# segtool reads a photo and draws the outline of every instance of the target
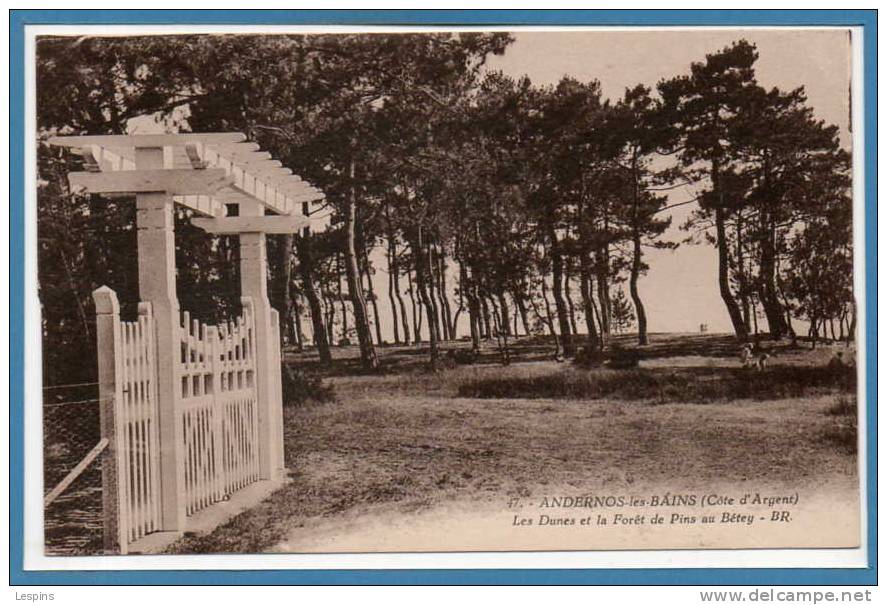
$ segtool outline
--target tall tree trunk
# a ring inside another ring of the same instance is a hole
[[[778,339],[784,336],[787,332],[784,317],[784,310],[778,298],[776,286],[776,270],[775,229],[769,216],[770,212],[762,212],[762,220],[764,224],[765,235],[760,243],[760,261],[758,282],[759,286],[758,290],[759,298],[767,320],[771,338]]]
[[[750,303],[751,311],[751,320],[753,325],[753,329],[755,337],[759,336],[758,314],[757,306],[753,299]]]
[[[851,302],[849,305],[848,315],[848,324],[847,335],[848,343],[856,339],[857,317],[855,303]]]
[[[345,258],[346,277],[355,321],[355,326],[360,348],[361,360],[363,367],[368,370],[375,370],[379,367],[379,363],[372,340],[368,321],[366,304],[359,274],[357,249],[356,248],[357,193],[353,183],[355,176],[355,166],[353,161],[350,167],[350,174],[352,181],[351,190],[347,198],[344,229],[346,237]]]
[[[496,326],[496,338],[497,344],[502,360],[502,364],[506,366],[510,365],[510,355],[508,341],[508,333],[509,331],[506,312],[504,310],[500,312],[496,305],[494,298],[491,295],[490,301],[493,312],[494,321]],[[500,295],[500,301],[503,300],[501,293]]]
[[[593,302],[592,282],[591,275],[592,271],[590,259],[587,253],[582,253],[580,263],[580,290],[584,308],[587,331],[588,345],[591,350],[600,348],[600,342],[595,322],[596,322],[595,313]]]
[[[389,271],[391,279],[389,289],[389,296],[393,294],[398,304],[404,337],[404,344],[410,345],[410,336],[409,321],[406,310],[400,287],[400,264],[398,256],[397,243],[397,234],[390,216],[390,208],[386,205],[385,210],[386,218],[389,261]],[[394,307],[394,303],[392,300],[392,313],[395,315]],[[394,322],[396,325],[398,319],[395,317]]]
[[[459,319],[465,308],[466,297],[463,285],[462,276],[461,263],[458,264],[459,269],[459,273],[457,277],[458,281],[458,305],[453,315],[452,322],[452,333],[454,339],[459,339],[458,330]],[[458,259],[458,253],[454,256]]]
[[[400,309],[400,314],[403,333],[403,341],[405,345],[410,345],[410,339],[409,320],[402,294],[400,289],[399,274],[400,269],[398,264],[394,273],[393,274],[393,283],[395,295]]]
[[[373,316],[376,335],[376,343],[381,346],[384,342],[382,337],[381,324],[379,309],[372,278],[370,271],[369,255],[365,246],[363,248],[363,269],[367,284],[367,290],[369,295],[369,299],[373,308]]]
[[[429,290],[438,313],[438,324],[440,328],[439,340],[444,341],[449,340],[448,328],[448,324],[444,317],[444,312],[440,287],[439,264],[437,260],[437,254],[436,247],[433,243],[429,243],[427,247],[429,278]]]
[[[561,353],[561,340],[555,327],[555,323],[548,297],[547,278],[543,275],[541,280],[542,290],[542,296],[545,304],[547,324],[551,335],[554,339],[555,351],[555,358],[559,357]]]
[[[416,295],[414,287],[414,281],[412,277],[412,269],[408,266],[406,272],[408,283],[408,292],[411,303],[412,316],[412,325],[414,333],[414,341],[417,346],[421,343],[421,306],[417,305]]]
[[[564,295],[568,305],[570,325],[573,334],[578,336],[578,331],[577,327],[575,305],[572,296],[570,269],[565,272],[564,281]]]
[[[638,172],[638,154],[634,153],[632,157],[632,169],[633,181],[632,194],[633,210],[632,233],[632,260],[630,268],[629,285],[629,291],[634,305],[638,330],[638,345],[642,346],[648,344],[647,321],[645,309],[639,293],[638,282],[642,268],[643,258],[641,224],[642,218],[640,212],[640,176]]]
[[[638,288],[638,282],[642,266],[642,250],[640,232],[635,228],[633,235],[633,252],[629,282],[629,290],[635,309],[636,318],[638,329],[638,345],[644,345],[648,344],[647,324],[647,319],[644,305],[640,296]]]
[[[819,335],[819,328],[818,326],[819,322],[818,318],[813,318],[811,321],[810,335],[812,342],[811,348],[815,350]]]
[[[505,291],[501,290],[498,294],[499,305],[500,309],[501,323],[507,337],[511,335],[510,315],[505,295]]]
[[[788,331],[776,283],[777,269],[777,218],[774,210],[765,203],[759,208],[759,219],[760,235],[758,245],[759,253],[758,296],[766,318],[771,339],[781,339]],[[771,178],[771,170],[769,153],[765,152],[763,158],[761,185],[764,190],[768,191]]]
[[[396,257],[396,249],[394,249],[394,241],[389,234],[387,245],[387,253],[386,257],[387,261],[388,283],[388,295],[391,313],[394,342],[397,346],[401,344],[399,319],[395,295],[394,273],[397,269],[396,262],[393,258]],[[409,338],[407,333],[407,343]]]
[[[485,296],[490,309],[493,322],[493,336],[498,339],[501,328],[500,316],[497,304],[494,297],[489,294]]]
[[[459,304],[454,314],[453,314],[451,330],[454,339],[458,339],[458,326],[460,317],[462,313],[465,308],[465,297],[460,288],[459,300]]]
[[[520,315],[516,312],[514,313],[513,314],[513,334],[515,337],[519,336],[518,315]]]
[[[549,224],[548,229],[551,246],[550,250],[552,265],[553,284],[552,289],[563,346],[564,357],[572,357],[575,353],[575,344],[573,340],[569,321],[568,310],[563,294],[563,259],[561,251],[561,245],[553,225]]]
[[[294,309],[293,318],[293,325],[294,331],[293,336],[298,352],[302,352],[304,349],[304,338],[302,322],[302,304],[300,300],[294,300],[292,304]]]
[[[787,332],[791,339],[792,345],[794,347],[797,343],[797,333],[792,323],[791,307],[784,292],[782,292],[783,300],[783,307],[785,315],[785,321]]]
[[[482,293],[478,292],[478,297],[482,311],[481,316],[483,325],[482,336],[486,341],[492,338],[492,325],[489,307],[486,298]]]
[[[744,224],[742,212],[738,211],[736,218],[736,248],[737,260],[736,264],[738,275],[739,290],[738,294],[743,320],[746,326],[750,326],[752,321],[751,308],[754,302],[750,300],[750,290],[748,276],[749,272],[746,268],[744,242]]]
[[[452,310],[449,301],[446,276],[446,258],[442,249],[438,246],[433,246],[435,253],[433,257],[437,275],[437,291],[440,304],[441,322],[444,327],[444,340],[455,340],[455,336],[452,323]]]
[[[526,300],[528,301],[538,322],[543,328],[542,333],[545,334],[545,327],[548,326],[548,322],[547,318],[543,316],[540,312],[537,304],[535,298],[532,293],[529,293]]]
[[[326,337],[328,343],[334,343],[335,341],[333,328],[335,321],[335,304],[330,293],[329,293],[327,289],[322,289],[322,296],[323,310],[325,319]]]
[[[600,334],[602,345],[607,346],[612,329],[611,322],[611,311],[609,281],[610,277],[609,272],[609,253],[606,246],[596,252],[596,275],[597,295],[599,306]]]
[[[740,341],[744,342],[748,340],[748,327],[743,320],[740,308],[730,288],[729,263],[730,265],[728,242],[726,232],[726,214],[724,208],[725,202],[722,188],[720,184],[720,164],[716,159],[712,161],[711,173],[712,187],[719,199],[715,211],[716,243],[718,254],[718,284],[721,297],[727,309],[735,334]]]
[[[791,343],[793,347],[797,345],[797,333],[793,325],[792,320],[791,314],[787,310],[786,315],[786,324],[788,328],[788,332],[791,339]]]
[[[531,332],[528,315],[528,311],[525,298],[522,292],[517,289],[512,291],[512,297],[521,320],[521,323],[527,336],[531,335]]]
[[[350,340],[348,335],[349,331],[348,316],[348,311],[343,290],[342,277],[342,268],[341,255],[337,254],[336,259],[337,291],[337,299],[339,303],[342,319],[340,341],[346,341]]]
[[[438,250],[436,244],[429,244],[428,249],[428,267],[435,297],[434,304],[436,304],[439,314],[440,332],[441,340],[445,341],[450,340],[450,323],[446,316],[446,311],[443,304],[445,293],[441,292],[440,263]]]
[[[278,268],[276,274],[276,282],[271,290],[272,298],[272,304],[278,311],[280,315],[279,327],[281,342],[288,343],[294,342],[294,314],[292,292],[293,247],[294,239],[292,234],[285,234],[278,243],[276,263]]]
[[[338,299],[334,299],[332,293],[328,290],[326,291],[324,299],[327,311],[327,317],[326,326],[327,326],[328,342],[332,345],[336,344],[335,343],[336,303]]]
[[[423,240],[421,226],[418,231],[418,235],[414,245],[413,256],[415,264],[416,284],[419,295],[426,309],[427,313],[430,349],[430,362],[432,369],[436,369],[439,358],[439,350],[438,346],[440,330],[437,324],[439,318],[435,307],[433,293],[429,291],[429,279],[425,272],[431,268]]]
[[[436,340],[439,342],[442,338],[439,309],[435,288],[435,277],[434,264],[432,261],[431,244],[426,242],[423,247],[422,251],[424,262],[423,270],[424,285],[427,291],[430,306],[426,306],[427,315],[429,316],[429,330],[434,328]],[[424,273],[427,269],[427,277]],[[417,273],[417,285],[418,283],[418,271]],[[433,314],[433,321],[430,319]]]
[[[309,312],[312,321],[313,339],[318,351],[320,362],[327,364],[332,361],[327,330],[323,320],[323,311],[320,299],[314,279],[314,270],[313,257],[311,248],[310,235],[304,235],[296,238],[296,250],[299,261],[298,265],[304,294],[309,306]]]
[[[741,341],[748,341],[748,328],[743,320],[740,308],[730,288],[729,279],[729,253],[726,230],[724,210],[719,206],[715,211],[715,220],[718,256],[718,284],[721,297],[726,307],[737,338]]]
[[[468,304],[470,331],[472,348],[475,352],[479,351],[481,334],[480,319],[480,306],[477,299],[475,289],[468,276],[467,268],[461,257],[459,260],[460,282],[460,291],[466,297]]]

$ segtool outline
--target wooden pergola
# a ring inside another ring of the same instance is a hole
[[[134,195],[137,211],[139,298],[153,314],[153,344],[156,348],[156,392],[159,441],[159,522],[162,530],[181,531],[186,528],[186,470],[182,382],[185,372],[179,349],[210,351],[209,343],[200,340],[204,327],[192,331],[186,318],[184,327],[176,291],[174,204],[180,204],[194,211],[193,224],[212,234],[239,235],[241,296],[249,302],[250,338],[254,340],[255,397],[257,404],[258,431],[256,437],[258,477],[263,480],[280,480],[284,464],[278,317],[268,301],[266,234],[298,233],[307,228],[323,229],[316,219],[323,195],[240,133],[225,133],[75,136],[61,136],[50,139],[50,144],[66,147],[82,155],[86,171],[69,173],[70,189],[111,196]],[[99,314],[115,305],[97,303]],[[237,205],[237,216],[227,216],[230,205]],[[100,341],[100,382],[107,382],[102,376],[102,345]]]

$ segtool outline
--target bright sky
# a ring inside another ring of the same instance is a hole
[[[787,30],[767,29],[707,29],[701,30],[535,32],[519,32],[503,57],[494,57],[489,66],[515,76],[528,75],[535,84],[553,84],[566,74],[583,81],[600,80],[604,96],[614,99],[621,97],[625,89],[640,83],[653,87],[661,79],[688,72],[691,64],[743,37],[756,45],[760,56],[756,69],[759,82],[766,87],[776,86],[787,90],[803,86],[818,117],[841,127],[844,143],[849,144],[849,122],[850,43],[848,30],[826,29]],[[697,331],[700,323],[707,323],[711,332],[731,331],[731,326],[717,287],[717,256],[713,247],[683,245],[675,251],[649,250],[646,259],[651,269],[640,283],[641,296],[645,300],[650,331]],[[694,206],[690,205],[675,210],[672,227],[665,237],[674,241],[682,241],[687,234],[678,229]],[[688,190],[676,190],[671,197],[672,204],[693,197]]]

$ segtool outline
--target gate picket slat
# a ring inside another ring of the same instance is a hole
[[[158,462],[156,438],[156,428],[154,416],[156,411],[155,404],[156,400],[155,387],[155,368],[154,357],[155,353],[153,335],[154,324],[151,314],[145,314],[145,338],[147,383],[146,388],[146,425],[147,431],[146,450],[146,457],[148,464],[148,494],[150,519],[145,531],[149,533],[159,529],[159,500],[156,495],[157,475],[156,466]]]
[[[127,514],[130,521],[128,525],[130,541],[134,540],[137,522],[135,514],[134,492],[133,488],[134,476],[134,470],[132,464],[132,405],[133,387],[130,345],[132,339],[131,330],[131,324],[127,323],[124,326],[123,350],[125,385],[125,395],[123,403],[124,413],[123,412],[125,430],[124,435],[124,449],[125,461],[124,465],[126,476],[125,488],[128,507]]]
[[[132,455],[135,479],[133,484],[135,510],[134,514],[136,539],[140,538],[143,519],[142,510],[142,472],[140,446],[140,407],[141,387],[140,383],[141,377],[138,350],[138,324],[131,323],[131,339],[130,348],[133,385],[132,392],[132,403],[133,447]]]
[[[147,446],[146,442],[145,409],[146,390],[145,385],[144,342],[144,321],[140,318],[138,322],[139,333],[138,344],[139,403],[138,419],[139,437],[139,461],[141,477],[140,486],[140,505],[141,511],[140,534],[144,535],[148,518],[147,499],[147,486],[148,478],[146,454]]]

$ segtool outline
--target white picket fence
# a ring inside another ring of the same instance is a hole
[[[244,298],[242,315],[219,326],[207,326],[184,313],[180,327],[180,352],[167,353],[176,357],[175,371],[181,385],[174,404],[182,424],[185,515],[191,515],[219,501],[260,478],[256,367],[255,317],[252,299]],[[103,492],[105,551],[126,553],[130,544],[161,528],[159,406],[157,391],[158,354],[151,306],[142,302],[136,322],[120,321],[117,297],[109,288],[101,288],[94,293],[97,311],[100,396],[102,402],[102,437],[108,439],[103,468]]]

